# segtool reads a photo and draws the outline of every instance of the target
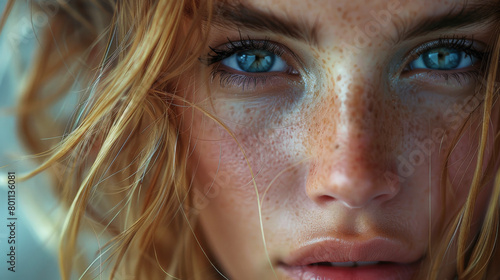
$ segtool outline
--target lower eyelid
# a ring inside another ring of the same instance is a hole
[[[277,72],[257,73],[241,72],[237,72],[233,69],[228,69],[225,65],[220,64],[213,69],[210,75],[210,80],[213,81],[219,80],[219,85],[224,88],[239,87],[244,87],[244,92],[259,86],[262,91],[264,86],[269,90],[276,87],[291,87],[296,86],[303,87],[302,80],[300,74]]]
[[[401,75],[401,82],[414,84],[424,88],[430,88],[443,87],[439,92],[446,93],[447,89],[454,93],[457,86],[461,88],[473,85],[479,81],[483,75],[479,69],[472,67],[466,71],[446,71],[422,69],[418,69]]]

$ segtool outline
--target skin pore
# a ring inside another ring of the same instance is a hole
[[[273,0],[243,1],[229,5],[217,5],[208,38],[210,47],[191,77],[184,77],[180,84],[183,97],[212,114],[232,132],[198,110],[185,105],[176,108],[181,115],[181,137],[190,144],[189,159],[193,181],[193,209],[197,210],[205,248],[227,279],[316,279],[315,271],[300,268],[299,262],[309,258],[308,264],[323,262],[382,261],[415,265],[392,274],[379,267],[375,274],[390,279],[410,279],[421,260],[427,257],[432,240],[441,238],[440,225],[449,223],[465,200],[472,180],[482,119],[481,93],[475,93],[475,87],[482,81],[481,64],[493,32],[491,8],[481,9],[472,1],[449,1]],[[255,65],[259,71],[244,71],[246,57],[253,54],[261,60],[267,55],[270,60]],[[429,69],[431,52],[437,51],[440,69]],[[490,188],[484,188],[477,202],[478,207],[486,204]],[[444,166],[448,169],[445,193],[440,179]],[[476,8],[484,14],[475,18],[467,15],[467,11]],[[445,69],[458,55],[462,61],[452,69]],[[495,104],[491,120],[498,120],[499,107]],[[241,20],[245,15],[259,19],[254,22]],[[490,131],[498,131],[498,122],[490,124]],[[491,158],[491,147],[486,150],[486,163]],[[480,224],[481,208],[479,208],[476,226]],[[462,22],[451,15],[462,14]]]

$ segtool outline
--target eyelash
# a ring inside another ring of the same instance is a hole
[[[227,43],[225,44],[226,50],[222,49],[217,49],[209,47],[214,54],[209,53],[205,59],[205,62],[209,65],[220,61],[230,56],[235,53],[240,51],[257,50],[263,50],[268,51],[278,56],[282,56],[285,51],[283,48],[276,44],[269,41],[269,38],[265,38],[264,40],[254,40],[249,37],[246,40],[240,37],[239,41],[231,41],[229,38]]]
[[[289,50],[285,47],[272,42],[267,38],[260,40],[256,40],[249,38],[245,39],[240,36],[240,39],[236,41],[229,40],[222,48],[216,48],[210,47],[211,52],[199,60],[208,66],[218,63],[236,53],[241,51],[258,50],[262,50],[270,52],[280,57]],[[408,59],[405,59],[405,67],[401,73],[409,72],[408,65],[420,56],[428,51],[438,48],[448,48],[463,51],[468,56],[473,56],[479,59],[479,64],[490,53],[480,51],[475,48],[475,43],[474,39],[468,39],[465,37],[454,37],[442,37],[435,41],[424,44],[413,50],[407,55]],[[265,84],[270,75],[268,72],[266,75],[259,75],[248,73],[242,74],[238,74],[218,68],[220,64],[213,67],[210,77],[213,81],[219,75],[221,87],[230,86],[242,86],[244,88],[249,85],[258,83]],[[425,70],[446,80],[454,79],[460,84],[466,79],[479,79],[483,73],[481,67],[472,70],[457,72],[449,72],[441,70]],[[284,74],[291,74],[291,70]]]

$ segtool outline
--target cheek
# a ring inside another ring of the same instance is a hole
[[[479,137],[481,129],[481,124],[477,117],[472,123],[468,123],[459,139],[457,139],[457,143],[451,147],[452,151],[449,158],[447,165],[449,173],[447,179],[452,188],[450,190],[455,194],[450,194],[450,197],[456,197],[452,200],[458,199],[460,206],[466,197],[472,182],[477,160]],[[457,204],[456,200],[453,204]]]
[[[478,159],[479,149],[481,138],[483,122],[482,123],[483,105],[477,111],[472,114],[470,121],[466,124],[464,133],[457,145],[456,151],[450,158],[450,179],[457,185],[464,185],[468,187],[472,184],[473,176]],[[498,168],[499,161],[495,156],[495,135],[499,130],[499,122],[500,106],[498,102],[494,102],[488,127],[488,134],[487,134],[481,173],[483,178],[486,174],[489,178],[494,171]],[[487,187],[482,191],[482,195],[486,196],[490,193],[492,182],[488,182]],[[479,203],[476,205],[483,205],[486,203]]]
[[[439,188],[436,188],[434,204],[441,209],[443,208],[442,202],[445,201],[445,218],[448,222],[460,207],[464,204],[468,196],[472,183],[477,163],[483,123],[483,106],[479,106],[480,100],[474,97],[471,99],[467,99],[458,106],[447,106],[448,110],[443,110],[444,114],[442,119],[448,128],[448,133],[445,135],[442,147],[446,147],[439,150],[439,164],[446,166],[446,175],[445,179],[446,187],[442,187],[441,177],[441,173],[433,175],[440,179],[435,181],[439,184]],[[485,149],[481,174],[482,179],[490,172],[495,170],[494,165],[498,165],[498,160],[494,158],[493,154],[494,148],[494,135],[498,128],[498,113],[500,108],[497,103],[493,108]],[[492,186],[492,182],[482,181],[486,184],[477,197],[474,218],[475,221],[480,221],[484,215],[491,191]],[[481,224],[477,222],[473,224],[473,231],[477,231],[477,227]]]
[[[301,96],[303,87],[279,86],[279,94],[246,94],[229,87],[214,91],[209,101],[204,94],[193,95],[193,88],[186,88],[182,91],[190,101],[215,116],[215,120],[196,108],[177,109],[181,119],[181,143],[189,143],[188,160],[188,168],[193,180],[193,205],[202,214],[215,216],[222,211],[226,220],[238,215],[255,217],[257,212],[257,202],[256,187],[261,196],[272,183],[271,191],[266,194],[266,199],[262,210],[279,208],[280,201],[294,196],[282,188],[274,192],[276,184],[289,186],[298,181],[298,175],[290,174],[280,176],[282,171],[300,161],[308,155],[304,145],[305,133],[304,116],[296,105]]]
[[[185,118],[183,122],[188,124],[190,148],[192,152],[190,164],[196,166],[197,170],[193,174],[196,179],[202,181],[217,181],[219,185],[236,192],[243,192],[247,197],[255,191],[252,178],[254,178],[259,191],[264,191],[267,186],[281,170],[301,160],[305,154],[304,144],[305,128],[300,114],[290,113],[293,109],[284,108],[263,102],[234,102],[214,101],[215,107],[211,108],[218,121],[214,120],[195,110],[185,113]],[[288,110],[286,115],[282,110]],[[205,108],[210,108],[208,104]]]
[[[284,118],[276,117],[272,122],[264,112],[264,108],[227,106],[219,105],[215,109],[217,116],[227,127],[225,128],[199,111],[188,108],[183,114],[183,141],[190,143],[189,160],[190,173],[193,177],[192,199],[193,207],[198,212],[203,234],[216,258],[230,275],[259,275],[255,268],[266,268],[266,254],[263,248],[256,190],[256,186],[262,203],[262,217],[265,227],[268,228],[270,219],[283,216],[276,214],[283,205],[285,200],[298,199],[290,190],[298,180],[299,175],[292,172],[281,172],[299,160],[298,154],[302,154],[302,141],[298,135],[303,135],[301,126],[283,126],[282,122]]]

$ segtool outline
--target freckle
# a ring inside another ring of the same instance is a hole
[[[338,75],[337,77],[337,81],[341,81],[342,78],[341,75]]]
[[[347,11],[345,11],[342,15],[342,19],[344,19],[344,21],[347,17]]]
[[[361,86],[357,85],[350,84],[348,87],[348,88],[352,93],[354,95],[359,95],[361,94],[363,90]]]
[[[338,149],[339,147],[339,145],[337,143],[335,146],[335,149]]]
[[[323,64],[326,64],[326,60],[324,59],[322,59]]]
[[[269,220],[269,217],[266,217],[265,220]]]
[[[341,12],[342,10],[341,6],[340,8],[339,6],[337,9],[338,12]]]
[[[374,103],[370,102],[369,101],[368,110],[370,113],[373,112],[373,104]]]

